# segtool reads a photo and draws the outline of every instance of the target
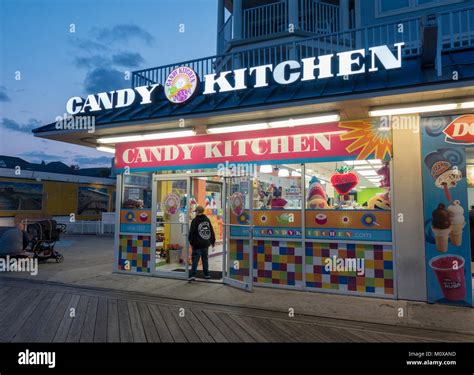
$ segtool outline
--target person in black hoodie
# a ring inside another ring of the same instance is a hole
[[[210,276],[208,266],[208,249],[211,244],[214,248],[215,242],[215,233],[209,218],[204,213],[204,208],[201,206],[197,206],[195,210],[196,217],[192,220],[188,238],[191,246],[192,246],[192,265],[191,272],[189,276],[189,281],[195,280],[198,263],[200,258],[202,259],[203,271],[205,279],[210,279]]]

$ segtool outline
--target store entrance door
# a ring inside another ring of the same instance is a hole
[[[223,181],[222,177],[212,174],[196,175],[191,177],[190,215],[190,225],[195,215],[195,210],[198,204],[205,208],[204,213],[210,221],[214,231],[216,240],[215,245],[208,248],[208,267],[210,279],[206,279],[203,270],[202,260],[199,261],[196,276],[199,279],[209,281],[221,281],[223,274],[224,244],[223,239],[224,225],[224,194]],[[189,268],[191,271],[191,260]]]
[[[154,260],[154,269],[155,273],[161,276],[180,278],[184,279],[188,277],[189,260],[189,243],[188,239],[189,227],[189,209],[190,185],[190,177],[155,176],[154,181],[155,187],[153,190],[153,216],[155,219],[153,226],[155,233],[155,253],[151,255]]]
[[[253,178],[247,177],[224,177],[224,184],[225,197],[224,204],[224,268],[223,283],[250,292],[253,290],[253,226],[252,222],[253,192]]]

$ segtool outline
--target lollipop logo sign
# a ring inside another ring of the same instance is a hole
[[[168,100],[173,103],[177,104],[181,104],[187,101],[192,97],[196,90],[199,80],[194,70],[188,67],[180,67],[173,70],[168,76],[165,83],[165,94]]]

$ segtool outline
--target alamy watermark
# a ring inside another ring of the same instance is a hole
[[[18,357],[18,365],[45,365],[49,368],[55,368],[55,364],[56,354],[55,352],[37,352],[26,349],[25,351],[19,352]]]
[[[336,256],[331,256],[333,257],[326,258],[324,262],[325,264],[325,270],[328,272],[356,272],[358,276],[365,275],[365,260],[362,258],[340,258]]]
[[[379,120],[379,130],[383,131],[398,130],[410,130],[414,133],[419,133],[420,130],[419,119],[418,115],[393,115],[389,116],[381,116]]]
[[[83,130],[83,131],[87,130],[88,133],[95,133],[95,116],[72,116],[65,113],[64,112],[63,116],[57,116],[55,119],[55,126],[56,130]]]
[[[257,178],[257,172],[258,166],[254,163],[230,163],[227,161],[224,163],[219,163],[217,166],[217,172],[218,176],[227,177],[232,177],[241,176]]]
[[[8,255],[4,258],[0,258],[0,272],[29,272],[31,276],[36,276],[38,273],[38,258],[17,258],[11,257]]]

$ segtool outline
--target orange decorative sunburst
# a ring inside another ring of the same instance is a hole
[[[385,128],[378,125],[369,120],[357,120],[353,121],[345,121],[339,123],[339,127],[345,129],[350,129],[345,133],[340,135],[340,139],[344,141],[354,140],[350,145],[346,147],[346,152],[351,153],[356,152],[360,149],[357,159],[362,160],[366,159],[373,154],[374,158],[379,159],[385,159],[387,156],[391,158],[392,144],[390,136],[390,131]]]

